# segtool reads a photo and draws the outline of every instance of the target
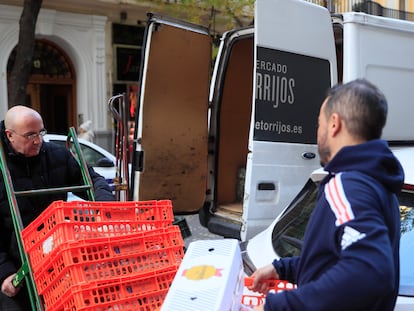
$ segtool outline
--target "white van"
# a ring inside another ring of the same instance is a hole
[[[409,120],[414,113],[411,92],[414,75],[414,60],[409,52],[414,50],[414,23],[357,13],[346,13],[333,18],[326,9],[300,0],[257,0],[254,26],[227,32],[223,35],[214,67],[210,66],[212,41],[207,29],[155,15],[148,16],[140,78],[139,110],[136,121],[132,186],[135,200],[160,199],[172,199],[175,214],[199,212],[200,222],[213,233],[243,240],[249,239],[264,229],[279,215],[300,189],[312,171],[319,167],[316,143],[317,116],[327,89],[338,82],[364,77],[370,80],[383,90],[389,101],[389,116],[383,137],[393,143],[411,141],[414,123]]]

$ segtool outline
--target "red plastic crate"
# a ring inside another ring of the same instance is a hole
[[[160,308],[176,273],[177,269],[173,269],[157,273],[148,273],[138,278],[134,277],[126,277],[115,280],[109,283],[102,281],[93,282],[85,285],[78,285],[72,286],[63,299],[56,299],[49,301],[50,305],[46,311],[87,310],[150,310],[156,310]]]
[[[107,247],[110,242],[118,244],[116,245],[123,248],[117,251],[126,254],[128,249],[130,253],[142,252],[154,249],[158,249],[171,246],[183,246],[184,244],[180,230],[178,226],[173,225],[165,228],[156,229],[143,233],[140,231],[123,236],[103,238],[94,238],[84,239],[81,241],[73,242],[71,241],[62,243],[47,253],[44,252],[44,245],[39,244],[28,252],[29,258],[33,272],[36,273],[40,270],[44,270],[45,265],[50,265],[50,261],[57,256],[56,253],[61,253],[61,251],[71,247],[76,247],[100,244],[103,247]],[[93,253],[91,253],[88,258],[92,258]],[[130,227],[135,228],[132,223]]]
[[[28,254],[37,257],[31,265],[34,272],[44,263],[39,258],[43,259],[49,256],[51,252],[62,244],[75,241],[105,237],[124,236],[136,233],[142,233],[171,225],[174,219],[171,201],[167,200],[160,201],[103,202],[76,201],[72,202],[57,201],[52,203],[45,211],[22,231],[22,237],[25,249]]]
[[[291,283],[285,280],[269,280],[265,282],[269,283],[268,284],[269,291],[275,293],[283,292],[283,291],[295,289],[297,287],[296,284]],[[261,305],[264,303],[266,295],[259,293],[255,293],[250,295],[244,294],[242,297],[242,304],[248,306],[254,307],[255,306]],[[250,286],[253,282],[253,278],[249,277],[245,277],[244,284],[246,286]]]
[[[178,226],[173,226],[168,228],[151,231],[148,235],[132,235],[128,238],[122,237],[102,239],[93,243],[89,241],[74,243],[68,243],[54,253],[39,270],[34,272],[34,278],[38,293],[43,295],[46,302],[64,297],[65,293],[74,285],[86,284],[98,280],[110,280],[129,275],[137,277],[150,272],[161,272],[170,269],[177,269],[184,256],[184,243]]]

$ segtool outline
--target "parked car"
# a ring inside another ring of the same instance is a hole
[[[91,142],[81,139],[79,139],[80,146],[86,162],[89,165],[93,167],[96,172],[104,177],[109,184],[113,187],[115,175],[116,175],[116,168],[115,166],[116,160],[115,156],[108,151],[101,147]],[[66,146],[67,136],[63,135],[52,134],[48,134],[43,137],[44,141],[56,143],[61,145]]]
[[[311,177],[293,200],[284,211],[267,229],[260,233],[250,240],[241,244],[245,272],[249,275],[258,268],[270,263],[273,259],[277,258],[300,255],[303,238],[307,224],[316,202],[318,187],[318,183],[327,174],[321,168],[312,173]],[[401,162],[405,172],[405,178],[403,191],[399,195],[401,219],[400,262],[400,284],[399,295],[395,310],[402,311],[414,310],[414,254],[413,250],[414,240],[414,165],[412,160],[414,152],[414,147],[404,148],[393,148],[394,153]]]

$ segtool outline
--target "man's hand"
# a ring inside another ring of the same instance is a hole
[[[263,304],[261,305],[257,306],[252,310],[257,311],[264,311],[264,305]]]
[[[9,297],[13,297],[14,296],[19,292],[20,288],[20,286],[18,287],[14,287],[13,283],[12,285],[12,280],[15,278],[16,274],[12,274],[4,280],[1,286],[1,289],[2,293]]]
[[[253,278],[253,282],[252,286],[248,287],[250,291],[259,292],[263,294],[267,294],[269,290],[268,284],[263,281],[270,280],[275,280],[279,279],[279,276],[274,267],[273,264],[269,264],[255,271],[251,276]]]

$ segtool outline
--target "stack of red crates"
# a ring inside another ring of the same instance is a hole
[[[47,311],[121,310],[125,311],[156,310],[160,308],[177,270],[184,256],[184,244],[180,228],[172,223],[174,219],[171,200],[155,201],[107,202],[76,201],[72,202],[57,201],[53,203],[34,221],[22,231],[23,243],[29,258],[38,293],[42,298]]]

